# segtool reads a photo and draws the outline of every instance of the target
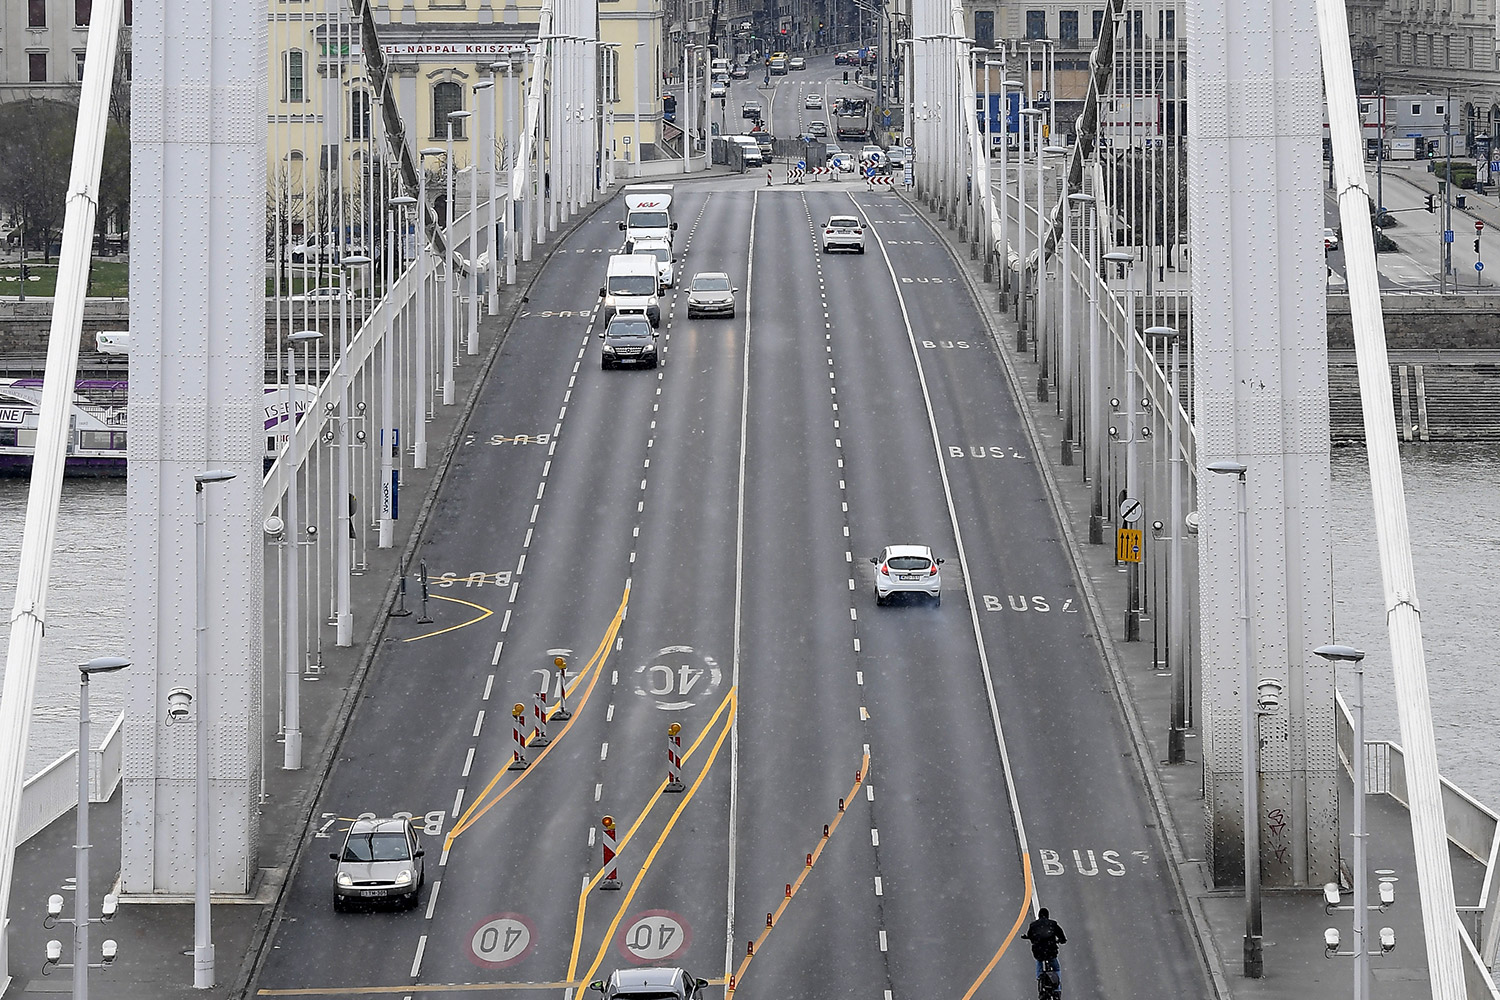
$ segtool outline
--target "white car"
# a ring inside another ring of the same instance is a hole
[[[711,85],[709,95],[710,98],[725,98],[727,94],[725,83],[716,82]]]
[[[694,275],[688,289],[687,308],[687,317],[691,319],[710,315],[734,317],[736,312],[735,290],[726,272],[701,272]]]
[[[821,239],[822,252],[829,253],[839,250],[850,251],[862,254],[866,251],[862,224],[856,216],[832,216],[824,227]]]
[[[631,242],[629,252],[636,254],[647,254],[655,257],[658,262],[660,283],[663,288],[675,287],[675,263],[670,242],[663,239],[639,239]]]
[[[831,156],[828,162],[830,166],[843,173],[852,173],[856,171],[858,165],[853,155],[846,152],[841,152]]]
[[[337,286],[323,286],[308,289],[301,293],[290,296],[289,301],[297,304],[310,303],[336,302],[341,298],[351,300],[355,297],[352,289],[344,289]]]
[[[824,107],[824,99],[822,94],[818,93],[809,93],[805,99],[804,108],[810,110],[822,110]]]
[[[915,593],[931,597],[935,605],[941,604],[941,575],[940,566],[944,560],[935,558],[930,547],[914,544],[898,544],[885,547],[878,556],[872,557],[871,562],[875,565],[874,586],[877,605],[886,605],[894,593]]]
[[[828,125],[825,121],[819,120],[813,120],[808,123],[808,134],[815,138],[819,138],[826,139],[829,133]]]

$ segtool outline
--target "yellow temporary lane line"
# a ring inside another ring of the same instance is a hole
[[[469,828],[491,808],[500,801],[528,775],[562,739],[581,715],[602,673],[602,664],[621,626],[631,590],[627,585],[619,606],[601,642],[582,673],[594,672],[571,718],[554,739],[537,756],[526,770],[521,771],[515,780],[490,799],[486,800],[502,777],[509,773],[508,766],[498,770],[445,837],[444,850],[450,849],[455,839]]]
[[[1034,890],[1029,853],[1022,854],[1025,888],[1021,908],[1011,930],[988,963],[963,996],[962,1000],[972,999],[1008,949],[1026,921],[1029,914],[1029,906]]]
[[[461,599],[436,595],[429,595],[433,599],[462,604],[482,612],[480,615],[464,622],[424,634],[402,639],[402,642],[407,643],[433,637],[457,630],[477,623],[493,615],[493,610]]]
[[[607,872],[607,867],[602,866],[581,890],[575,923],[575,932],[567,976],[570,980],[576,975],[587,903],[590,892],[594,890]],[[682,763],[686,765],[711,732],[734,695],[732,688],[726,695],[698,736],[682,757]],[[667,782],[663,780],[643,810],[615,848],[617,857],[622,852],[665,792]]]
[[[661,848],[677,822],[708,775],[723,744],[731,732],[733,720],[737,711],[737,690],[731,687],[729,694],[730,705],[725,722],[701,772],[687,791],[642,864],[640,869],[621,902],[601,943],[593,963],[583,977],[584,982],[591,981],[604,959],[620,923]]]
[[[829,825],[827,835],[821,838],[804,867],[772,915],[768,924],[743,957],[735,973],[727,983],[726,1000],[731,1000],[754,958],[761,950],[763,945],[815,866],[824,849],[831,840],[845,814],[840,810]],[[871,756],[865,753],[850,792],[844,800],[847,806],[855,801],[859,789],[868,777]]]
[[[512,982],[478,983],[416,984],[381,986],[266,989],[257,990],[256,996],[283,996],[306,997],[381,995],[396,994],[471,992],[491,992],[509,990],[552,990],[577,989],[585,984],[578,982],[562,981],[558,982]],[[720,978],[707,980],[710,985],[724,985],[725,979]]]

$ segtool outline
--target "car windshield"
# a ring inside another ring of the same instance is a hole
[[[891,556],[887,561],[889,568],[896,570],[924,570],[929,568],[931,563],[925,556]]]
[[[858,220],[852,217],[832,217],[829,223],[829,228],[842,229],[849,229],[858,228],[859,224]]]
[[[629,217],[629,228],[666,229],[669,225],[669,214],[664,211],[632,211]]]
[[[649,321],[632,319],[621,322],[617,321],[610,324],[607,332],[609,337],[645,338],[650,336],[650,328]]]
[[[369,833],[351,835],[346,842],[341,860],[345,862],[409,861],[410,855],[406,835],[400,832],[373,832]]]
[[[609,278],[608,283],[608,291],[610,295],[637,296],[656,295],[657,278],[653,275],[617,275]]]
[[[663,248],[638,249],[634,252],[653,256],[660,263],[670,263],[672,259],[670,250]]]
[[[699,276],[694,279],[693,290],[716,291],[727,291],[731,287],[727,277],[711,277]]]

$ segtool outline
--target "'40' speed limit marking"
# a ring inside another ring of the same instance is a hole
[[[616,940],[617,951],[632,964],[644,965],[669,961],[686,951],[692,936],[690,927],[680,915],[668,910],[654,909],[632,915],[624,924]]]
[[[491,969],[500,969],[516,963],[529,954],[536,942],[535,927],[529,919],[519,914],[504,913],[485,918],[471,928],[467,943],[468,957],[478,966]]]
[[[722,682],[722,671],[714,658],[683,645],[673,645],[658,650],[648,662],[637,667],[634,673],[634,686],[637,694],[655,699],[658,709],[672,711],[685,710],[714,695]]]

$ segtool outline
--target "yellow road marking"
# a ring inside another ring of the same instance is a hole
[[[1023,854],[1023,869],[1026,890],[1022,902],[1021,909],[1012,928],[994,955],[964,995],[962,1000],[971,1000],[1012,943],[1028,916],[1029,905],[1034,889],[1029,854]]]
[[[687,791],[642,864],[638,873],[620,904],[600,945],[599,950],[583,981],[591,981],[605,957],[620,923],[658,853],[680,817],[709,773],[720,749],[731,731],[733,719],[737,710],[737,689],[731,688],[729,693],[730,705],[725,724],[715,743],[701,772]]]
[[[508,773],[508,765],[497,772],[445,837],[444,849],[448,850],[456,839],[521,782],[547,755],[559,743],[582,713],[602,672],[602,664],[620,628],[629,598],[628,585],[619,606],[601,642],[580,676],[590,670],[595,672],[573,713],[573,717],[532,762],[530,767],[520,772],[517,778],[491,799],[484,801],[503,776]]]
[[[603,865],[580,892],[578,909],[575,921],[575,933],[567,976],[571,979],[576,973],[580,949],[587,903],[590,893],[604,877],[607,869]],[[622,852],[665,792],[667,782],[664,778],[644,809],[616,846],[616,855]],[[688,764],[695,752],[711,732],[733,696],[732,690],[724,698],[702,730],[682,757],[682,764]]]
[[[304,988],[260,989],[255,994],[259,996],[349,996],[420,993],[477,992],[490,992],[508,990],[546,990],[579,989],[587,984],[577,981],[561,981],[557,982],[522,982],[417,984],[386,986]],[[710,985],[722,985],[727,981],[722,977],[708,980]]]
[[[838,812],[828,827],[828,835],[820,839],[810,857],[810,862],[806,864],[797,878],[791,885],[791,890],[773,913],[770,924],[761,933],[754,943],[754,948],[742,957],[741,961],[730,981],[733,985],[726,991],[726,1000],[731,1000],[755,956],[760,953],[762,946],[798,892],[818,861],[824,848],[831,840],[845,813]],[[867,752],[862,759],[862,764],[851,790],[845,800],[846,804],[854,803],[859,789],[869,774],[870,758]]]
[[[482,612],[480,615],[465,622],[427,633],[400,640],[406,643],[433,637],[457,630],[477,623],[493,615],[493,610],[461,599],[454,598],[437,595],[430,595],[432,599],[462,604]]]

